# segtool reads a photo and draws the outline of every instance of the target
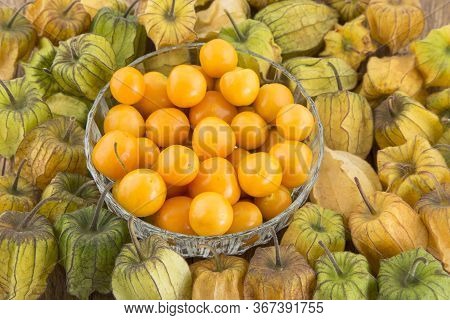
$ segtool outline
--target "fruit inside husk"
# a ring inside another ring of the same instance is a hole
[[[317,205],[308,202],[306,205],[294,213],[293,219],[283,236],[281,241],[281,245],[294,245],[297,251],[305,257],[310,265],[314,266],[315,261],[324,253],[323,249],[319,244],[320,241],[324,242],[332,252],[341,251],[345,250],[345,230],[342,217],[340,214],[328,209],[324,209]]]
[[[25,136],[34,128],[52,117],[51,112],[46,103],[41,100],[41,96],[38,90],[28,84],[24,77],[4,82],[0,80],[0,156],[8,158],[15,154],[19,145]]]
[[[404,201],[398,196],[392,193],[382,192],[378,191],[367,197],[364,192],[357,178],[354,178],[360,192],[363,200],[351,214],[349,220],[349,226],[351,233],[353,243],[360,253],[366,257],[374,272],[378,272],[380,260],[392,257],[404,251],[415,248],[426,247],[428,242],[428,233],[418,214]]]
[[[135,231],[133,217],[128,220],[128,227],[132,242],[123,246],[116,260],[112,278],[112,290],[116,299],[123,300],[162,300],[191,299],[192,281],[191,274],[188,265],[184,259],[169,247],[169,246],[159,235],[152,235],[141,241],[138,240]]]
[[[79,126],[75,118],[58,117],[44,123],[32,130],[20,144],[15,156],[15,165],[18,166],[23,159],[27,159],[23,169],[23,176],[42,190],[43,190],[56,175],[59,171],[78,173],[82,175],[86,174],[86,159],[84,151],[84,129]]]
[[[36,31],[33,26],[21,13],[24,8],[31,3],[26,3],[15,11],[11,8],[3,7],[0,8],[0,43],[2,44],[0,48],[0,80],[9,80],[15,77],[19,61],[26,61],[33,50],[37,37]]]
[[[208,245],[200,245],[208,248],[214,257],[193,263],[190,267],[193,279],[192,296],[192,300],[236,300],[243,299],[243,286],[244,278],[248,268],[248,262],[243,258],[218,254],[214,248]]]
[[[380,270],[378,277],[379,289],[379,299],[386,300],[450,300],[450,275],[444,271],[440,262],[422,248],[419,249],[409,250],[389,259],[382,260]]]
[[[441,183],[450,182],[450,172],[442,155],[434,148],[430,144],[426,139],[420,136],[416,136],[402,145],[397,147],[391,147],[378,151],[377,160],[378,172],[380,180],[389,192],[395,193],[412,206],[420,199],[422,195],[431,191],[434,187],[435,182],[432,176]]]
[[[416,211],[418,212],[428,230],[429,238],[427,250],[442,262],[447,272],[450,272],[450,237],[448,236],[450,233],[450,183],[441,184],[436,181],[434,190],[422,196],[415,206]]]
[[[313,298],[320,300],[369,300],[376,299],[377,295],[377,284],[376,280],[371,274],[369,265],[366,258],[362,255],[349,252],[338,252],[332,253],[326,245],[319,239],[319,244],[323,249],[325,253],[315,262],[315,270],[317,274],[317,284]]]
[[[39,214],[46,216],[54,224],[62,214],[68,213],[86,207],[95,203],[100,195],[94,181],[84,176],[75,173],[59,172],[50,182],[43,191],[41,199],[53,198],[44,204],[39,211]]]
[[[272,234],[274,241],[274,247],[258,248],[249,263],[249,268],[244,281],[244,298],[255,300],[302,300],[311,299],[316,282],[314,270],[309,266],[305,258],[295,250],[295,246],[279,246],[276,233],[272,228]]]
[[[80,299],[86,299],[95,291],[105,294],[111,292],[111,278],[116,258],[122,247],[128,240],[128,233],[126,221],[103,208],[104,200],[106,195],[112,187],[112,182],[105,189],[96,204],[73,212],[64,214],[58,221],[55,227],[59,242],[59,248],[63,266],[66,271],[68,292]]]
[[[46,201],[44,200],[37,205],[33,210],[25,212],[9,211],[0,214],[0,258],[2,262],[0,265],[0,299],[5,300],[34,300],[39,298],[43,294],[46,289],[48,277],[52,272],[57,263],[58,253],[58,246],[51,223],[44,217],[36,214],[40,207]]]

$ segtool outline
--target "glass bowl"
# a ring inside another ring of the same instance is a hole
[[[230,255],[238,255],[253,247],[266,243],[272,238],[271,229],[280,230],[288,225],[293,214],[307,199],[313,185],[316,180],[323,155],[323,131],[314,102],[306,93],[300,82],[282,66],[259,55],[250,51],[238,50],[239,54],[246,56],[245,62],[254,58],[253,62],[257,61],[268,70],[265,76],[261,76],[261,84],[274,82],[283,83],[291,89],[296,103],[300,103],[307,106],[314,116],[316,125],[311,135],[305,142],[311,149],[313,153],[311,172],[307,181],[301,186],[293,190],[291,195],[293,200],[292,204],[283,212],[274,218],[253,229],[243,232],[218,236],[193,236],[176,233],[161,229],[138,218],[133,219],[138,237],[144,238],[152,234],[157,234],[166,240],[174,250],[185,257],[207,257],[210,250],[198,244],[208,244],[213,247],[219,252]],[[183,63],[199,65],[199,53],[202,43],[194,43],[168,47],[148,54],[136,60],[131,65],[143,72],[158,71],[168,74],[173,66]],[[97,171],[93,165],[91,156],[94,145],[99,140],[103,133],[103,120],[110,107],[116,104],[110,95],[108,84],[99,93],[88,116],[85,140],[85,150],[88,168],[100,191],[103,192],[109,180]],[[121,207],[115,200],[110,192],[106,196],[106,203],[109,209],[121,217],[127,220],[133,216]]]

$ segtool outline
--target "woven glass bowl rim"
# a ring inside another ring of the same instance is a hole
[[[153,225],[135,217],[129,213],[118,204],[112,196],[110,191],[106,196],[106,201],[109,208],[116,214],[126,219],[133,218],[138,227],[136,229],[138,236],[143,237],[138,232],[144,228],[149,229],[152,234],[158,234],[163,236],[163,238],[169,237],[176,238],[183,240],[198,240],[203,243],[214,243],[236,238],[245,237],[247,240],[263,231],[269,231],[273,228],[278,231],[287,225],[279,225],[285,219],[287,215],[292,214],[292,208],[301,206],[306,199],[317,178],[318,173],[323,157],[324,150],[323,135],[323,128],[314,102],[297,79],[281,65],[249,50],[236,49],[239,53],[246,54],[265,61],[281,72],[286,77],[295,84],[297,88],[295,91],[299,90],[308,104],[314,117],[317,128],[317,132],[311,144],[318,143],[319,149],[317,160],[312,165],[308,181],[300,187],[295,189],[293,193],[300,189],[302,189],[290,206],[281,213],[275,217],[255,228],[242,232],[217,236],[204,236],[186,235],[161,229]],[[85,139],[85,151],[88,169],[95,181],[100,192],[104,191],[106,185],[93,165],[91,155],[92,149],[90,145],[91,137],[91,128],[95,122],[95,116],[102,100],[109,87],[109,82],[98,94],[88,115],[87,120]],[[205,43],[190,43],[165,48],[149,53],[137,59],[128,66],[132,67],[138,65],[148,59],[171,51],[183,49],[199,49]],[[272,238],[270,236],[263,242],[267,242]],[[246,250],[254,246],[250,244]],[[114,204],[112,209],[110,203]]]

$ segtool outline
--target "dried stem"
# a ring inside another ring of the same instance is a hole
[[[6,26],[7,29],[11,28],[14,22],[18,16],[21,11],[27,6],[33,3],[32,1],[24,4],[16,10],[8,22]]]
[[[97,227],[99,217],[104,203],[105,198],[108,192],[110,191],[114,184],[114,182],[110,182],[105,188],[100,197],[96,205],[96,206],[93,218],[90,225],[90,230],[97,231],[98,225]]]
[[[11,103],[11,104],[15,104],[16,103],[16,99],[14,97],[12,93],[6,85],[2,80],[0,80],[0,84],[3,88],[8,96]]]
[[[215,248],[210,245],[206,244],[199,244],[198,247],[200,248],[204,248],[209,249],[209,250],[213,255],[213,256],[215,263],[215,271],[218,272],[222,272],[224,269],[223,263],[222,262],[220,256]]]
[[[79,1],[80,0],[75,0],[73,1],[66,7],[62,13],[64,15],[66,15]]]
[[[376,215],[377,213],[368,199],[366,195],[363,190],[359,180],[357,177],[354,177],[354,180],[361,196],[362,196],[364,202],[368,208],[372,215]]]
[[[140,0],[137,0],[133,2],[128,8],[125,13],[123,17],[126,18],[127,18],[129,14],[130,14],[132,10],[135,6],[136,4],[140,2]]]
[[[338,275],[343,275],[343,271],[342,270],[339,266],[334,256],[330,250],[328,248],[322,241],[323,240],[319,240],[318,242],[320,246],[324,249],[325,253],[333,265]]]
[[[330,62],[328,62],[328,64],[332,70],[335,76],[339,92],[343,90],[343,86],[338,72],[335,66]]]
[[[75,117],[70,117],[69,120],[69,124],[65,133],[63,137],[63,141],[68,142],[70,135],[75,127],[76,119]]]
[[[29,212],[18,226],[18,229],[23,229],[27,227],[30,222],[34,217],[41,207],[50,201],[57,200],[57,197],[50,197],[40,201],[32,210],[33,211]]]
[[[228,10],[224,10],[232,25],[234,30],[236,33],[238,37],[240,42],[245,42],[246,38],[245,37],[242,33],[240,29],[238,27],[234,19],[231,15]]]
[[[19,165],[14,181],[11,188],[12,193],[16,193],[18,190],[18,183],[20,179],[20,175],[24,165],[26,161],[26,159],[23,159]]]
[[[134,218],[130,217],[130,218],[128,221],[128,227],[130,235],[132,242],[135,247],[139,257],[139,258],[142,263],[145,259],[145,257],[142,251],[142,248],[138,239],[137,238],[135,231],[134,222]]]
[[[415,279],[417,269],[420,263],[424,263],[426,265],[428,262],[426,258],[422,257],[419,257],[415,259],[408,272],[406,276],[403,281],[405,286],[408,286],[408,283],[413,279]]]
[[[281,256],[281,249],[279,244],[277,235],[275,229],[276,228],[271,228],[271,232],[273,237],[275,250],[276,258],[276,267],[278,268],[282,268],[283,266]]]

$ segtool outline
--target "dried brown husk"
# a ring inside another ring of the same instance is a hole
[[[83,175],[87,174],[86,159],[84,151],[84,139],[85,131],[79,125],[74,118],[59,117],[48,121],[40,125],[31,131],[24,139],[19,146],[15,156],[16,166],[20,164],[22,160],[26,160],[23,170],[24,177],[43,190],[59,171],[78,173]]]
[[[415,67],[415,60],[413,56],[408,55],[406,56],[396,56],[379,58],[374,56],[370,58],[367,65],[367,71],[363,78],[360,93],[366,97],[369,101],[373,100],[380,101],[397,91],[401,91],[410,97],[415,98],[422,102],[420,98],[423,96],[423,80],[420,74]]]
[[[199,39],[208,40],[215,38],[222,28],[231,27],[231,23],[225,12],[226,9],[237,24],[249,18],[251,13],[249,5],[246,0],[213,0],[208,8],[203,10],[197,11],[197,20],[195,26],[195,31],[197,34]]]
[[[425,20],[424,14],[419,0],[371,0],[367,8],[366,13],[372,36],[378,42],[389,47],[391,52],[394,54],[398,52],[420,36],[424,28]]]
[[[343,215],[345,224],[347,224],[347,220],[350,214],[360,202],[359,192],[354,183],[354,177],[358,178],[366,193],[370,195],[377,191],[381,190],[381,185],[377,175],[369,163],[358,157],[347,152],[341,151],[335,151],[325,148],[324,156],[317,180],[311,192],[310,197],[311,201],[323,207],[337,212]]]
[[[434,176],[437,181],[441,183],[450,182],[450,172],[442,155],[434,148],[430,144],[426,139],[419,135],[400,146],[390,147],[378,151],[377,160],[378,172],[380,180],[389,192],[395,193],[412,206],[425,194],[433,190],[435,184],[434,180],[430,175]]]
[[[325,50],[320,53],[321,56],[332,56],[341,59],[345,61],[356,70],[367,57],[368,55],[376,50],[376,46],[374,45],[370,36],[370,32],[363,24],[365,20],[365,16],[361,16],[356,19],[349,22],[343,25],[336,25],[335,29],[327,33],[324,38],[325,44]]]
[[[375,109],[375,138],[379,147],[382,149],[391,146],[396,146],[401,145],[419,135],[425,138],[432,144],[436,143],[443,133],[443,127],[440,122],[438,116],[425,108],[417,101],[410,97],[406,94],[401,92],[396,92],[383,102]]]
[[[85,10],[83,5],[76,0],[37,0],[27,7],[26,16],[34,25],[40,37],[45,37],[51,40],[56,46],[61,41],[63,41],[85,32],[89,29],[91,20],[90,16]]]
[[[378,272],[380,260],[392,257],[407,250],[420,247],[426,248],[428,240],[428,232],[420,217],[408,204],[395,194],[378,191],[367,197],[359,204],[351,214],[349,220],[349,226],[351,233],[353,243],[360,253],[362,253],[368,260],[374,271]]]
[[[436,184],[436,189],[424,195],[423,195],[417,203],[415,207],[427,229],[429,234],[427,250],[443,263],[447,272],[450,272],[450,189],[450,183],[446,183],[444,184]]]

